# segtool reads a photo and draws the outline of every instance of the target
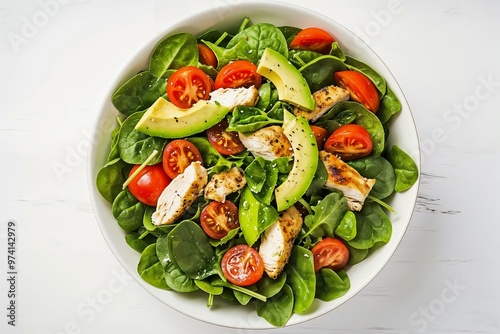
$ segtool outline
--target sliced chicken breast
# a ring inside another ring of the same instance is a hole
[[[284,133],[282,126],[268,126],[251,133],[246,133],[239,132],[239,137],[244,146],[256,157],[259,156],[267,160],[273,160],[280,157],[285,157],[292,156],[293,152],[292,146]]]
[[[311,111],[301,109],[297,107],[294,110],[295,116],[303,116],[308,120],[314,122],[324,114],[336,104],[343,101],[349,100],[350,96],[349,92],[342,88],[332,85],[323,88],[313,93],[313,97],[315,101],[315,108]]]
[[[290,257],[294,241],[302,227],[303,220],[299,211],[293,206],[282,212],[281,211],[279,219],[265,231],[262,236],[259,251],[264,264],[264,270],[270,278],[276,279],[282,271]]]
[[[239,190],[243,188],[246,184],[246,180],[243,172],[237,167],[233,167],[228,171],[221,172],[214,175],[212,177],[206,186],[204,196],[209,199],[221,202],[225,201],[226,196]]]
[[[353,168],[333,154],[325,151],[320,151],[319,154],[320,159],[323,163],[328,173],[328,178],[325,187],[343,192],[348,204],[350,210],[357,211],[361,210],[365,200],[375,183],[376,179],[367,179],[362,176]]]
[[[219,103],[232,109],[237,106],[255,106],[257,102],[259,97],[259,93],[255,86],[252,86],[248,88],[243,87],[239,88],[220,88],[211,92],[210,95],[210,100]]]
[[[207,172],[200,162],[192,162],[184,171],[171,181],[171,182],[164,190],[159,198],[156,210],[152,216],[152,221],[154,225],[163,225],[172,224],[184,214],[192,204],[196,198],[202,194],[208,178]]]

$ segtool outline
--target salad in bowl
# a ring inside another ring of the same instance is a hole
[[[231,7],[222,23],[198,20],[208,15],[194,16],[186,21],[199,23],[195,30],[188,24],[173,27],[147,45],[121,75],[106,101],[99,121],[114,119],[116,126],[93,151],[90,168],[94,191],[93,202],[102,231],[118,259],[146,289],[168,305],[195,318],[220,325],[243,328],[279,327],[303,321],[331,310],[357,293],[381,270],[401,240],[413,210],[419,173],[418,141],[410,111],[396,82],[381,61],[346,29],[324,17],[301,8],[270,3],[258,7],[246,4]]]

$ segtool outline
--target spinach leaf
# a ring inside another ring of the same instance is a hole
[[[143,237],[141,235],[138,231],[134,231],[129,233],[125,236],[125,240],[128,245],[133,249],[140,253],[142,253],[146,247],[150,245],[151,244],[155,243],[156,239],[153,235],[149,234]]]
[[[312,210],[314,211],[314,215],[307,215],[304,220],[304,223],[308,230],[302,237],[303,238],[310,234],[311,235],[317,238],[324,236],[333,236],[335,229],[341,221],[345,213],[348,209],[347,201],[341,192],[334,191],[324,197],[316,206],[312,206]]]
[[[166,37],[155,46],[150,59],[149,70],[155,77],[162,77],[168,69],[178,69],[187,65],[196,66],[198,62],[198,55],[197,40],[192,34],[186,33],[176,33]]]
[[[291,43],[291,42],[295,37],[302,29],[297,27],[291,26],[281,26],[277,28],[283,33],[288,45]]]
[[[121,123],[120,126],[114,129],[111,134],[112,141],[111,142],[111,147],[110,151],[108,155],[107,162],[109,162],[116,159],[120,157],[117,145],[118,139],[118,135],[121,128]]]
[[[322,162],[318,161],[317,168],[315,175],[307,191],[306,192],[306,196],[311,196],[315,194],[318,194],[323,188],[325,184],[328,177],[328,173],[325,166]]]
[[[147,206],[140,202],[127,190],[124,190],[119,193],[113,202],[112,207],[112,213],[114,217],[117,221],[119,226],[126,232],[130,232],[135,230],[142,226],[144,212],[146,207]]]
[[[369,250],[370,249],[358,249],[353,247],[347,243],[345,244],[349,251],[349,257],[347,265],[351,266],[357,264],[361,262],[368,256]]]
[[[180,292],[191,292],[195,291],[199,289],[194,280],[181,270],[177,264],[173,262],[169,262],[165,268],[165,272],[164,275],[165,281],[169,288],[175,291]]]
[[[250,47],[247,42],[243,38],[234,45],[230,47],[225,47],[219,46],[214,43],[204,40],[203,43],[207,45],[214,53],[217,59],[217,70],[219,70],[230,62],[234,60],[245,60],[253,62],[253,57],[251,57],[252,52]]]
[[[280,29],[273,25],[268,23],[257,23],[243,30],[234,36],[229,42],[227,46],[229,49],[236,45],[242,40],[244,40],[248,46],[248,56],[255,65],[260,59],[265,49],[270,48],[278,52],[287,58],[288,58],[288,45],[286,39]]]
[[[357,234],[356,223],[356,218],[355,214],[351,211],[347,211],[339,224],[336,228],[334,232],[335,234],[344,240],[348,241],[353,239],[356,235]]]
[[[96,185],[97,189],[103,198],[112,204],[118,194],[122,191],[122,187],[127,178],[132,166],[126,163],[122,159],[118,158],[107,163],[99,170],[97,176],[96,181]]]
[[[239,205],[239,216],[240,226],[247,244],[251,246],[257,241],[261,233],[265,231],[270,226],[278,219],[279,215],[276,209],[272,206],[260,202],[256,199],[248,186],[245,186],[242,192]]]
[[[384,78],[376,71],[372,68],[366,64],[356,59],[346,55],[345,63],[348,69],[357,71],[362,73],[368,77],[374,84],[379,92],[379,97],[383,97],[386,92],[386,82]]]
[[[299,70],[307,82],[310,88],[311,92],[315,92],[324,87],[334,84],[334,73],[338,71],[346,70],[346,67],[342,60],[333,56],[328,55],[324,55],[316,58],[300,68]]]
[[[175,263],[183,273],[185,273],[189,278],[201,280],[218,272],[217,268],[218,264],[214,250],[210,244],[207,236],[198,224],[188,220],[180,222],[168,235],[167,240],[167,246],[171,261]]]
[[[134,129],[137,123],[138,123],[144,113],[143,111],[132,115],[127,118],[122,125],[119,135],[118,142],[118,147],[121,159],[130,164],[141,164],[156,150],[161,154],[157,154],[150,162],[149,165],[153,165],[159,163],[162,158],[162,152],[168,140],[162,138],[149,136]]]
[[[318,58],[323,56],[322,54],[314,51],[306,50],[290,50],[289,53],[289,61],[298,69],[302,68],[302,67]]]
[[[334,106],[324,115],[317,121],[321,122],[327,120],[334,119],[340,113],[348,110],[356,114],[356,117],[353,123],[363,126],[368,131],[373,142],[373,150],[370,156],[378,156],[385,150],[385,136],[384,127],[376,115],[369,111],[360,104],[352,101],[344,101],[338,103]]]
[[[170,256],[168,249],[168,237],[166,234],[158,237],[156,243],[156,252],[158,259],[161,264],[163,268],[165,268],[172,262]]]
[[[361,211],[359,212],[355,212],[357,224],[356,228],[357,232],[356,237],[348,242],[352,247],[359,249],[369,249],[379,242],[386,243],[390,240],[392,233],[392,226],[391,222],[385,213],[377,203],[373,202],[365,202]]]
[[[164,277],[164,273],[163,268],[157,258],[156,253],[156,248],[155,244],[150,244],[152,245],[147,246],[142,253],[137,267],[137,271],[143,280],[155,287],[167,290],[171,290],[170,289],[165,282]]]
[[[208,282],[204,280],[194,280],[194,282],[198,287],[198,288],[207,293],[213,295],[221,295],[224,289],[223,287],[218,287],[214,286]]]
[[[263,318],[272,325],[277,327],[281,327],[285,326],[288,321],[293,313],[294,297],[292,289],[289,285],[285,284],[279,293],[270,298],[265,302],[257,301],[256,306],[256,310],[258,315]]]
[[[255,131],[266,126],[274,124],[282,124],[283,121],[270,117],[265,111],[255,107],[247,106],[237,106],[233,110],[229,125],[226,131],[251,132]]]
[[[384,199],[393,193],[396,181],[396,177],[394,169],[390,163],[384,158],[381,156],[376,157],[370,157],[357,159],[347,162],[350,166],[357,170],[361,175],[367,178],[375,178],[376,181],[370,193],[370,195],[380,199]]]
[[[316,298],[328,302],[345,295],[350,288],[350,281],[348,276],[345,271],[346,270],[341,270],[337,273],[331,269],[323,268],[316,274]]]
[[[269,276],[265,275],[256,283],[258,292],[268,298],[272,297],[279,293],[285,284],[287,276],[285,272],[283,272],[275,279],[271,279]]]
[[[340,59],[341,60],[345,62],[346,60],[346,56],[340,47],[341,46],[337,43],[339,42],[333,42],[332,47],[332,48],[329,54]]]
[[[165,94],[165,87],[166,81],[163,79],[158,77],[147,71],[139,73],[131,78],[116,90],[112,96],[112,102],[116,109],[123,114],[128,116],[136,112],[143,111],[152,105],[157,99]]]
[[[400,101],[389,86],[387,86],[386,94],[381,99],[379,108],[376,114],[380,120],[382,124],[387,123],[390,118],[394,115],[398,113],[402,110],[402,106]]]
[[[406,190],[412,187],[416,182],[418,178],[418,168],[416,164],[410,156],[396,145],[394,145],[388,153],[388,159],[394,168],[396,177],[396,181],[394,189],[397,192],[401,192]]]
[[[247,183],[248,186],[257,200],[267,205],[271,205],[271,202],[278,179],[278,170],[276,162],[266,160],[261,157],[257,157],[248,165],[244,172]]]
[[[285,267],[285,271],[287,276],[286,282],[292,289],[294,296],[294,304],[293,311],[296,313],[302,313],[309,309],[314,300],[316,288],[316,281],[314,269],[314,262],[313,255],[310,250],[307,249],[300,246],[294,245],[288,262]]]

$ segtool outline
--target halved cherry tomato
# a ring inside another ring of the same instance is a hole
[[[187,167],[194,161],[199,161],[203,163],[202,157],[199,151],[195,145],[188,141],[183,139],[177,139],[168,143],[163,152],[162,162],[164,171],[173,180],[177,175],[182,174]]]
[[[327,32],[319,28],[311,27],[302,30],[296,35],[290,44],[290,49],[306,50],[313,51],[323,54],[327,54],[330,52],[332,45],[335,41],[333,37]]]
[[[247,286],[255,283],[263,276],[264,268],[262,259],[257,251],[253,248],[245,244],[240,244],[229,249],[224,255],[221,262],[222,271],[225,277],[232,283],[239,286]]]
[[[214,68],[218,67],[217,66],[217,59],[214,53],[209,47],[204,44],[199,43],[198,46],[199,59],[200,63],[201,63],[208,66],[212,66]]]
[[[232,230],[239,227],[238,209],[234,203],[226,199],[224,202],[213,201],[201,211],[200,222],[202,228],[209,237],[219,240],[223,238]]]
[[[169,77],[166,89],[169,100],[177,107],[185,109],[189,108],[199,100],[206,100],[211,96],[209,95],[212,90],[212,85],[207,74],[200,69],[194,66],[186,66],[177,70]]]
[[[160,163],[155,165],[146,166],[136,175],[128,185],[128,189],[136,199],[145,204],[151,206],[156,206],[158,199],[165,188],[170,184],[171,180],[164,171]],[[136,165],[130,170],[129,177],[138,169],[140,165]]]
[[[324,149],[326,151],[338,155],[342,160],[346,161],[351,160],[369,155],[373,149],[373,143],[369,133],[363,126],[356,124],[345,124],[336,129],[325,142]]]
[[[223,119],[222,121],[207,130],[207,137],[212,146],[221,154],[226,155],[230,155],[237,154],[245,150],[245,147],[242,143],[239,138],[238,132],[230,132],[226,131],[228,124],[227,120]]]
[[[316,273],[322,268],[326,267],[331,269],[337,271],[341,269],[347,264],[349,257],[349,252],[346,246],[337,238],[328,237],[323,239],[312,248],[311,251],[313,255],[314,263],[314,269]]]
[[[257,66],[250,61],[242,60],[236,60],[222,67],[215,80],[215,89],[224,88],[238,88],[243,87],[250,88],[253,84],[257,89],[261,86],[262,79],[261,75],[257,73]]]
[[[313,125],[311,125],[311,128],[314,134],[318,147],[318,149],[322,149],[325,142],[329,135],[329,133],[326,129],[319,126]]]
[[[372,81],[365,75],[356,71],[341,71],[333,73],[337,85],[349,91],[351,99],[362,104],[365,108],[374,113],[378,112],[380,101],[378,92]]]

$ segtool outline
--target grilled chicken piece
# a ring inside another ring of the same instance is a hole
[[[210,95],[210,100],[217,102],[224,106],[228,107],[232,109],[237,106],[255,106],[257,102],[259,97],[259,93],[255,86],[252,86],[248,88],[243,87],[239,88],[220,88],[211,92]]]
[[[159,198],[156,210],[152,216],[152,221],[154,225],[165,225],[173,223],[185,213],[197,197],[201,195],[206,184],[208,176],[206,169],[202,166],[200,162],[192,162],[184,171],[171,181],[171,182],[164,190]]]
[[[289,141],[284,133],[282,126],[270,126],[268,127],[262,128],[254,132],[245,134],[246,133],[239,132],[239,137],[244,146],[256,157],[259,156],[267,160],[273,160],[280,157],[285,157],[292,156],[293,150]]]
[[[354,211],[360,211],[365,200],[375,183],[376,179],[367,179],[362,176],[353,168],[333,154],[321,150],[318,155],[325,166],[328,173],[328,178],[325,187],[342,191],[347,201],[349,208]]]
[[[214,175],[212,177],[208,183],[205,188],[205,192],[204,196],[208,199],[214,200],[220,202],[224,202],[226,197],[226,196],[243,188],[246,184],[246,180],[243,172],[238,169],[237,167],[233,167],[228,171],[221,172]]]
[[[289,259],[295,239],[301,230],[303,221],[301,214],[294,206],[292,206],[284,211],[280,212],[280,216],[276,222],[274,223],[263,233],[259,249],[259,253],[264,263],[264,270],[270,278],[276,279],[282,271]]]
[[[314,122],[324,114],[336,104],[343,101],[349,100],[350,96],[349,92],[342,88],[332,85],[323,88],[313,93],[313,97],[315,101],[315,108],[311,111],[301,109],[297,107],[294,110],[295,116],[301,116],[305,117],[309,121]]]

